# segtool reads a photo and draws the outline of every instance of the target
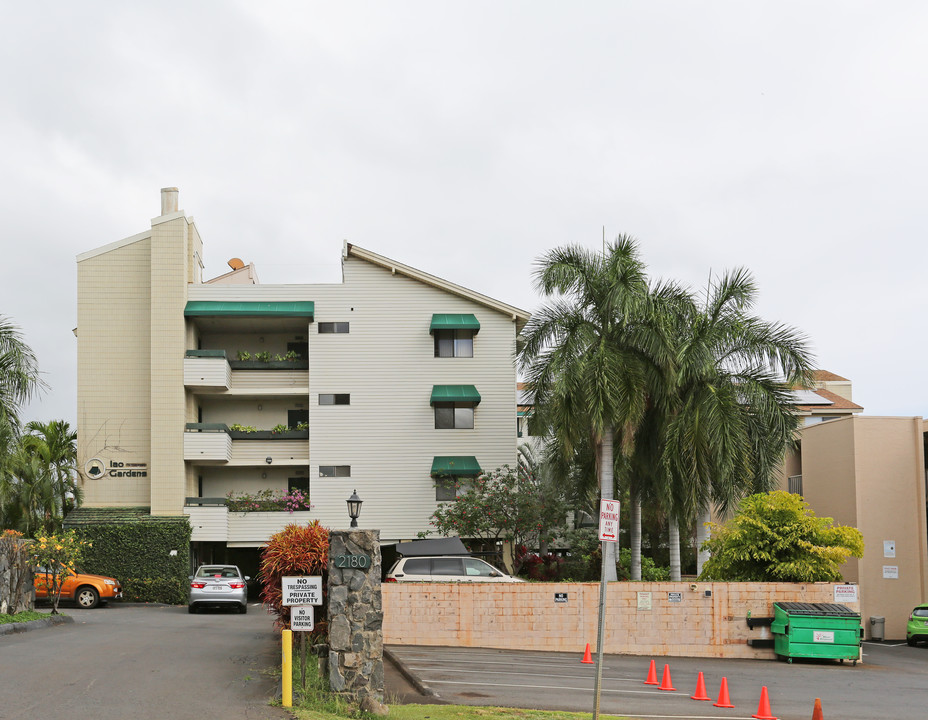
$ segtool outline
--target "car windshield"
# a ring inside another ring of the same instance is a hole
[[[237,569],[230,567],[211,567],[205,566],[198,569],[197,573],[197,577],[205,578],[217,576],[217,575],[223,578],[237,578],[239,575]]]
[[[928,617],[928,607],[919,607],[914,609],[912,615],[915,617]]]

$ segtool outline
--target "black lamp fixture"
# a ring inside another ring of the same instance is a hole
[[[350,527],[353,528],[358,528],[357,519],[360,514],[361,506],[363,501],[358,496],[355,489],[352,495],[347,501],[348,513],[351,520]]]
[[[272,464],[272,457],[268,456],[267,458],[266,456],[265,462],[268,464]]]

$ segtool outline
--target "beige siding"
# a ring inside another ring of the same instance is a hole
[[[230,465],[267,465],[266,458],[272,458],[272,465],[300,466],[305,467],[309,460],[309,446],[307,440],[233,440]]]
[[[228,510],[224,507],[185,507],[183,511],[185,515],[189,516],[192,530],[191,540],[195,542],[200,541],[212,541],[225,542],[228,538]]]
[[[229,462],[232,456],[232,442],[228,434],[223,432],[184,432],[183,437],[183,459],[192,462]]]
[[[78,379],[77,387],[78,459],[81,470],[89,459],[98,458],[108,465],[111,461],[149,463],[151,454],[149,429],[150,407],[150,238],[142,239],[78,262]],[[150,499],[149,478],[106,478],[85,480],[85,505],[89,507],[115,505],[147,505]]]
[[[228,543],[230,547],[257,547],[263,545],[271,535],[281,531],[289,524],[305,525],[312,521],[315,517],[311,511],[299,511],[291,513],[283,511],[274,512],[229,513],[229,520]]]
[[[225,359],[217,358],[201,358],[189,357],[184,359],[183,365],[185,386],[192,388],[207,388],[227,390],[231,387],[231,371],[228,363]]]
[[[236,370],[232,372],[232,383],[230,394],[299,395],[305,396],[308,392],[308,371],[275,370],[271,371]]]

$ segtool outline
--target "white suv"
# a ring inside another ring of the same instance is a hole
[[[392,567],[386,578],[386,582],[523,582],[523,580],[507,575],[484,561],[476,558],[466,557],[432,556],[434,557],[416,557],[400,558]]]

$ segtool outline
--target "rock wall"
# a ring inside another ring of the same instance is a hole
[[[24,611],[34,609],[34,598],[33,575],[28,560],[28,543],[24,540],[3,534],[0,538],[0,613],[8,613],[13,614]]]
[[[382,626],[383,614],[381,591],[381,556],[378,530],[330,531],[328,574],[329,681],[332,689],[364,704],[366,700],[382,704],[384,691]],[[364,565],[363,556],[371,560],[368,567],[349,567],[352,563]]]

